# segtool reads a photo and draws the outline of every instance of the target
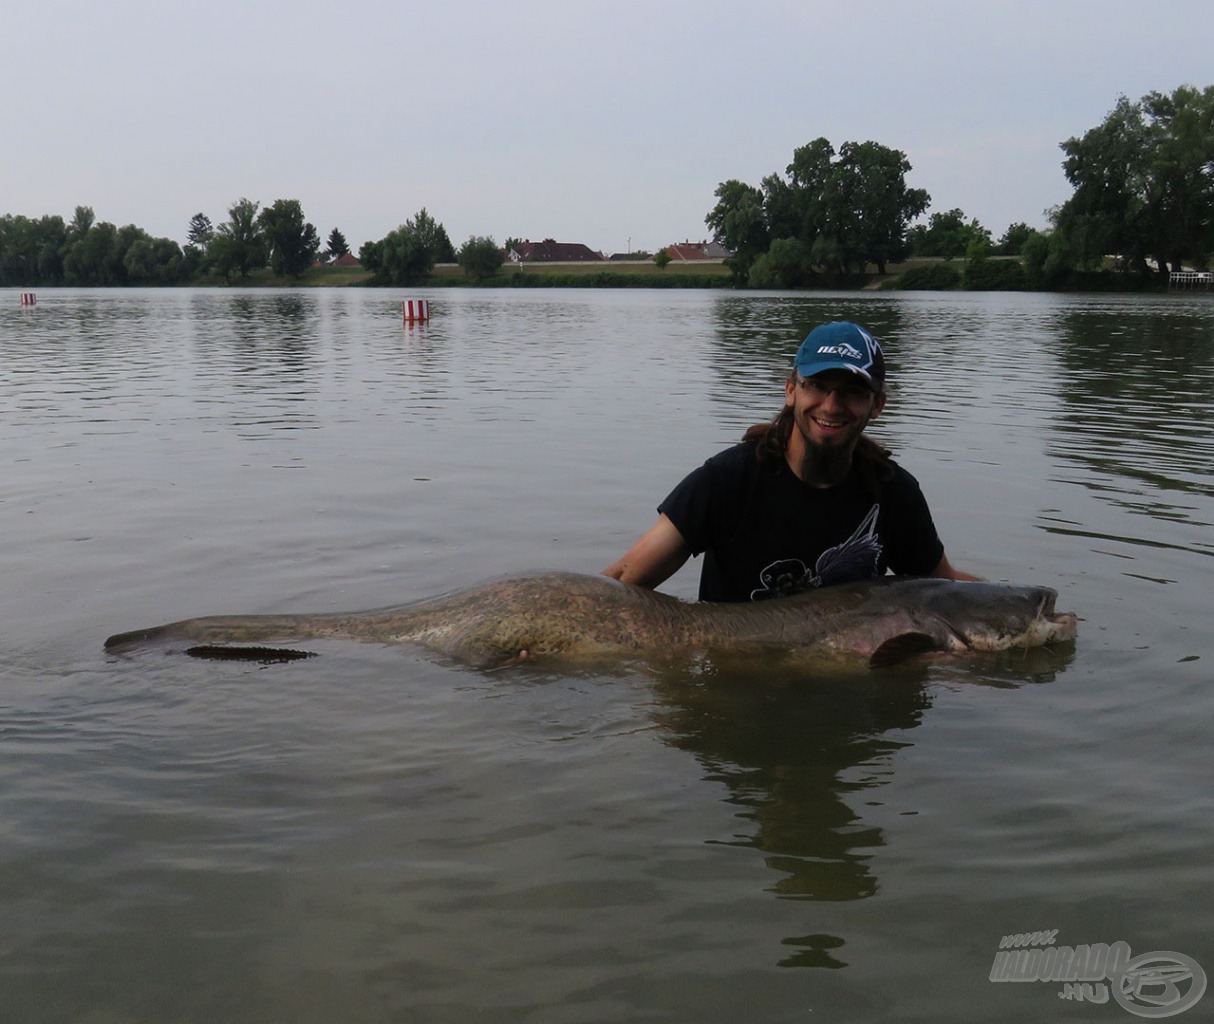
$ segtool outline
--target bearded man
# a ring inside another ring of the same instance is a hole
[[[658,507],[658,520],[604,575],[652,589],[672,575],[691,555],[704,555],[698,598],[707,601],[758,600],[888,573],[974,581],[950,564],[917,481],[863,431],[886,407],[885,362],[880,343],[864,328],[852,322],[834,322],[814,327],[799,348],[785,384],[785,404],[773,421],[750,428],[740,443],[716,455],[688,475]]]

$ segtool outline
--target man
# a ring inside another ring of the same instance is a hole
[[[936,532],[928,507],[915,479],[890,459],[890,453],[863,434],[866,427],[885,408],[884,359],[880,344],[866,329],[846,321],[816,326],[800,346],[785,386],[785,406],[772,422],[749,428],[741,443],[716,455],[686,477],[659,506],[659,520],[604,574],[651,589],[667,579],[693,554],[705,554],[698,597],[710,601],[757,600],[887,573],[965,580],[978,579],[952,568]]]

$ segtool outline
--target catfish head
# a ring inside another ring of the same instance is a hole
[[[869,662],[874,665],[889,664],[924,651],[990,652],[1033,647],[1074,638],[1078,622],[1074,614],[1055,612],[1057,592],[1047,587],[929,579],[903,582],[887,591],[895,606],[888,609],[889,636],[873,638],[878,641]]]

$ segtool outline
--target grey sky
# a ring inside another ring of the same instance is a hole
[[[731,177],[751,183],[788,165],[794,148],[822,135],[834,143],[871,140],[905,151],[914,167],[908,181],[932,194],[932,212],[959,207],[999,235],[1012,220],[1044,226],[1043,210],[1069,196],[1057,144],[1098,124],[1119,96],[1214,83],[1214,2],[1174,0],[1166,4],[1104,0],[789,2],[785,0],[469,0],[309,0],[3,1],[0,73],[6,109],[0,168],[0,213],[71,215],[76,204],[91,205],[99,218],[183,241],[190,216],[202,210],[218,224],[235,199],[297,198],[324,238],[337,225],[353,247],[386,234],[424,205],[458,245],[471,234],[579,241],[608,252],[702,237],[716,184]]]

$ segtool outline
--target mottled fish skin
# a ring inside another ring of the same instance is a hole
[[[489,667],[527,656],[665,653],[682,650],[775,647],[820,658],[858,658],[880,665],[925,651],[1000,650],[1070,639],[1076,631],[1075,616],[1054,613],[1055,592],[1047,588],[894,577],[829,587],[790,597],[754,603],[692,603],[597,575],[553,572],[506,577],[435,598],[400,606],[364,611],[309,615],[219,616],[191,619],[109,637],[105,648],[120,651],[145,643],[244,644],[335,638],[382,643],[414,643],[474,666]]]

